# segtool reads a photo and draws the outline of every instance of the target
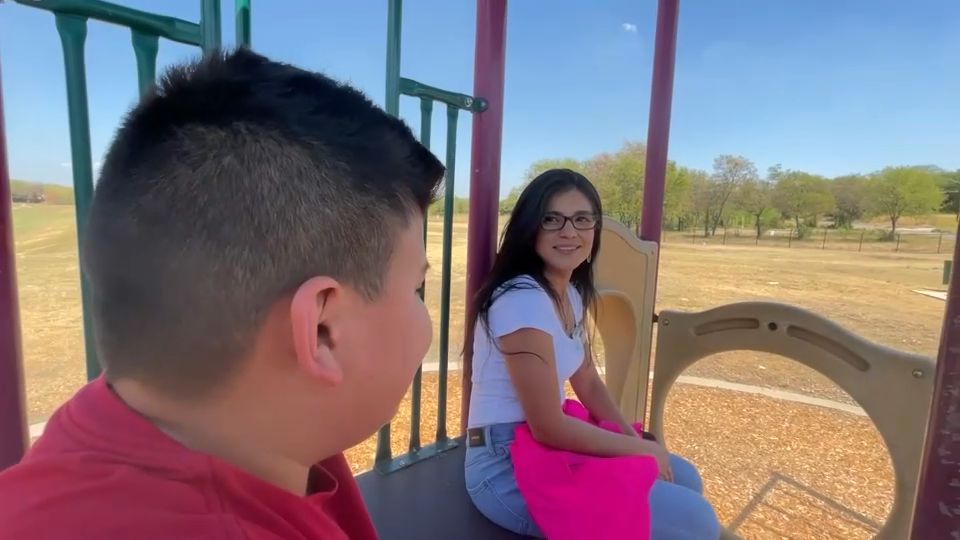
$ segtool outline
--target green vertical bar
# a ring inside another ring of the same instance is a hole
[[[93,178],[84,56],[84,48],[87,26],[87,18],[57,13],[56,18],[56,25],[62,41],[66,76],[73,180],[75,197],[75,209],[78,239],[78,245],[82,245],[86,229],[86,220],[93,194]],[[89,287],[81,273],[80,278],[87,375],[89,380],[96,378],[101,370],[96,354],[90,310]]]
[[[433,100],[428,98],[421,98],[420,102],[421,116],[420,141],[423,145],[429,149],[431,145],[432,125]]]
[[[143,33],[137,30],[132,30],[132,41],[137,63],[139,93],[142,96],[153,83],[156,76],[156,62],[159,44],[159,40],[158,36]]]
[[[401,26],[402,22],[402,0],[390,0],[388,10],[387,60],[386,73],[386,99],[385,106],[386,112],[395,116],[399,116],[400,78]]]
[[[421,448],[420,433],[422,390],[422,365],[417,371],[412,385],[411,404],[411,427],[409,448],[412,453]],[[431,100],[424,98],[421,102],[421,123],[420,140],[423,145],[430,149],[433,104]],[[427,241],[428,214],[425,214],[424,219],[423,235],[425,246]],[[418,291],[422,300],[425,296],[425,283]]]
[[[394,116],[399,116],[399,100],[401,25],[402,0],[390,0],[388,8],[387,53],[385,111]],[[382,463],[390,460],[392,456],[391,443],[391,425],[387,424],[381,428],[378,437],[375,459],[375,463]]]
[[[201,22],[200,20],[202,48],[205,54],[218,50],[221,46],[221,15],[220,0],[202,0],[201,9]]]
[[[439,348],[440,352],[437,428],[437,442],[447,439],[446,423],[447,409],[447,395],[450,303],[452,243],[452,231],[454,207],[455,170],[458,109],[448,104],[447,109],[446,179],[445,184],[444,219],[442,241],[442,262]]]
[[[251,4],[250,0],[235,0],[236,22],[236,39],[238,46],[245,47],[250,47],[252,42],[251,37]]]

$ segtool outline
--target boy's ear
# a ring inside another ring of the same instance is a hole
[[[332,386],[340,384],[343,379],[343,370],[333,353],[337,338],[330,325],[336,310],[341,307],[344,298],[342,286],[332,278],[320,276],[312,278],[299,286],[292,299],[290,318],[292,327],[294,346],[298,364],[307,374],[324,383]]]

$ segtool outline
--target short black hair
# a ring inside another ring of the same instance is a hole
[[[420,217],[435,198],[445,168],[415,137],[407,125],[379,108],[357,90],[325,76],[271,60],[245,49],[215,54],[169,70],[126,117],[107,154],[96,189],[83,242],[82,265],[91,290],[93,320],[100,360],[109,378],[133,378],[170,392],[197,395],[229,374],[251,345],[253,336],[269,307],[314,275],[329,275],[359,289],[370,301],[378,297],[399,229]]]

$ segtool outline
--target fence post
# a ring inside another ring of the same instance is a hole
[[[825,247],[827,239],[828,229],[827,230],[825,227],[824,232],[823,240],[821,248],[822,250],[826,248]]]
[[[722,245],[724,245],[725,247],[727,235],[727,229],[725,226],[722,241]]]
[[[898,252],[899,252],[902,234],[898,233],[897,236],[897,242],[895,251]]]
[[[938,243],[937,254],[939,255],[941,252],[943,236],[943,232],[941,231],[939,236]]]
[[[696,243],[696,238],[697,230],[695,227],[691,232],[691,242],[694,246]]]
[[[863,240],[864,240],[865,230],[862,230],[859,242],[859,245],[858,252],[862,252]]]
[[[788,248],[792,247],[792,239],[794,230],[795,229],[791,228],[788,237]]]

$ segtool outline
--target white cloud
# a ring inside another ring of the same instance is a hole
[[[98,171],[102,165],[102,161],[97,161],[92,163],[92,165],[94,172]],[[60,166],[67,169],[72,169],[72,162],[60,162]]]
[[[636,24],[626,22],[621,25],[623,30],[630,33],[636,33],[638,29]]]

